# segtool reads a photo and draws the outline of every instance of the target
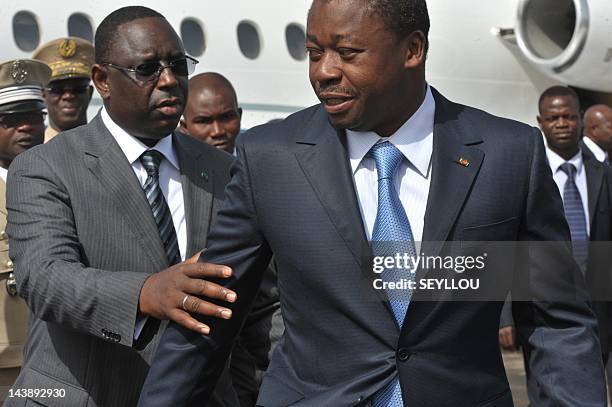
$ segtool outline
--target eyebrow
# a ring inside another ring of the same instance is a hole
[[[336,34],[331,38],[336,42],[342,40],[351,40],[351,35],[349,34]],[[311,34],[307,34],[307,39],[314,42],[318,42],[317,38],[315,35]]]

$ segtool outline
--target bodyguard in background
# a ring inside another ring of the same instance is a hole
[[[5,399],[8,389],[13,385],[22,364],[22,350],[26,336],[28,313],[26,303],[17,296],[17,289],[13,271],[13,264],[9,257],[8,235],[5,231],[6,223],[6,184],[9,165],[21,153],[43,142],[45,106],[42,90],[49,80],[51,71],[44,63],[32,60],[14,60],[0,64],[0,401]]]
[[[583,122],[584,128],[583,132],[584,136],[581,143],[581,149],[583,154],[592,156],[607,167],[610,167],[610,162],[609,151],[612,150],[612,107],[605,105],[593,105],[585,112]]]
[[[94,46],[88,41],[75,37],[69,37],[53,40],[43,45],[34,53],[33,58],[45,62],[52,70],[51,82],[43,89],[49,115],[49,124],[45,132],[45,142],[51,140],[58,132],[68,130],[87,123],[87,109],[91,100],[93,89],[90,83],[91,70],[94,63]]]

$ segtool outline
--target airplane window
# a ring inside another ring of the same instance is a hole
[[[201,24],[196,19],[188,18],[182,21],[180,29],[183,42],[186,50],[189,55],[196,56],[200,56],[204,53],[205,47],[205,36]]]
[[[238,40],[239,46],[241,51],[244,56],[250,59],[255,59],[259,56],[261,48],[260,40],[258,31],[254,24],[250,22],[244,21],[238,24],[237,30]]]
[[[81,38],[91,42],[94,40],[93,29],[91,22],[88,16],[84,14],[80,13],[74,13],[69,17],[68,22],[68,35]]]
[[[299,61],[306,59],[305,34],[304,29],[300,25],[295,23],[290,23],[286,28],[285,32],[287,49],[292,58]]]
[[[36,17],[33,13],[26,11],[18,11],[13,18],[13,34],[15,42],[22,51],[28,52],[32,52],[38,47],[40,40],[40,33],[38,23]]]

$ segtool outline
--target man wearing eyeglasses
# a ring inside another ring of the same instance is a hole
[[[22,405],[24,396],[42,405],[89,406],[135,406],[166,319],[204,335],[210,330],[189,313],[230,318],[231,312],[225,305],[236,300],[235,293],[207,280],[228,278],[232,271],[225,267],[195,263],[198,252],[205,247],[209,225],[223,198],[224,188],[230,177],[231,156],[176,130],[188,96],[188,77],[197,62],[186,56],[181,40],[164,16],[146,7],[132,6],[113,11],[97,27],[92,81],[103,101],[103,109],[90,123],[61,133],[51,142],[19,157],[11,167],[8,186],[8,226],[18,290],[31,311],[28,341],[25,346],[24,365],[6,405]],[[229,379],[222,379],[215,405],[236,406],[238,402]],[[201,302],[200,295],[218,300],[216,304]],[[26,389],[51,389],[44,392]]]
[[[33,58],[45,62],[52,70],[51,80],[44,90],[44,94],[49,114],[49,124],[45,132],[45,142],[51,140],[58,132],[68,130],[87,123],[87,109],[91,100],[93,89],[90,83],[91,68],[94,62],[94,46],[88,41],[74,37],[55,39],[43,45],[34,53]]]
[[[4,400],[8,390],[18,376],[22,361],[22,350],[26,336],[28,314],[26,305],[17,295],[12,263],[8,255],[8,241],[6,231],[6,192],[7,170],[14,158],[28,149],[42,143],[44,131],[44,101],[41,88],[49,81],[51,70],[42,62],[30,60],[14,60],[0,64],[0,401]]]

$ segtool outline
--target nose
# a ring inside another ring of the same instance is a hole
[[[64,89],[61,95],[61,99],[65,99],[63,100],[69,99],[73,99],[76,97],[75,92],[71,89]]]
[[[341,63],[336,54],[329,52],[325,52],[318,61],[311,61],[310,71],[311,79],[317,82],[322,88],[323,86],[339,82],[342,77]]]
[[[218,120],[212,121],[211,128],[210,138],[215,138],[221,136],[225,134],[223,127],[221,125]]]
[[[161,71],[158,80],[158,88],[165,88],[177,86],[178,82],[175,74],[172,70],[170,66],[164,66]]]

